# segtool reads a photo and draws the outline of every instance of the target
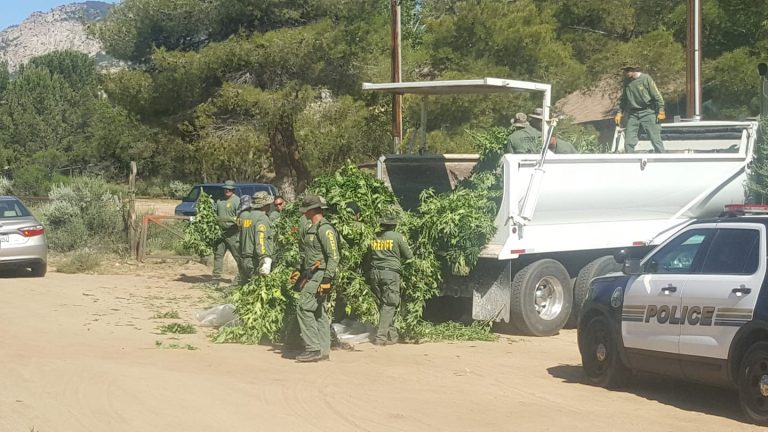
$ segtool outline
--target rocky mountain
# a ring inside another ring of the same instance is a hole
[[[20,66],[34,57],[58,50],[74,50],[86,53],[102,61],[109,63],[109,58],[105,56],[98,41],[88,37],[85,31],[84,23],[102,19],[112,5],[101,1],[87,1],[79,3],[72,3],[55,8],[47,12],[36,12],[32,14],[20,24],[12,26],[0,31],[0,61],[7,62],[10,70],[14,71]]]

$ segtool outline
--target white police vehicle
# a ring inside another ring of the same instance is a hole
[[[741,408],[749,420],[755,423],[768,425],[768,280],[767,275],[768,215],[731,217],[695,221],[652,250],[641,260],[628,258],[625,252],[618,253],[615,259],[624,265],[623,273],[594,278],[580,316],[578,339],[585,374],[592,384],[609,388],[624,385],[632,371],[652,372],[698,382],[738,388]],[[767,206],[729,206],[728,212],[768,213]]]

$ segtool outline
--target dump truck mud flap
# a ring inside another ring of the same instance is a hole
[[[472,316],[474,320],[491,321],[500,321],[509,322],[510,314],[511,260],[502,261],[487,259],[481,259],[470,277],[471,281],[468,287],[471,291],[473,300],[472,305]]]

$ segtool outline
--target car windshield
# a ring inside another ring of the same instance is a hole
[[[22,217],[27,217],[31,215],[25,206],[20,202],[16,200],[0,200],[0,219],[4,219]]]
[[[223,189],[219,186],[199,186],[199,185],[192,188],[192,189],[183,200],[185,202],[196,202],[199,197],[201,188],[204,190],[206,194],[210,195],[215,201],[223,197]]]

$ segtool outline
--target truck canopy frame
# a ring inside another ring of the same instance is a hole
[[[542,124],[542,146],[546,140],[549,128],[548,124],[551,104],[551,84],[487,77],[479,79],[389,83],[363,83],[362,90],[403,95],[409,94],[421,96],[421,123],[419,132],[422,151],[426,149],[427,100],[428,96],[447,95],[470,95],[527,92],[542,92],[542,106],[544,120]]]

